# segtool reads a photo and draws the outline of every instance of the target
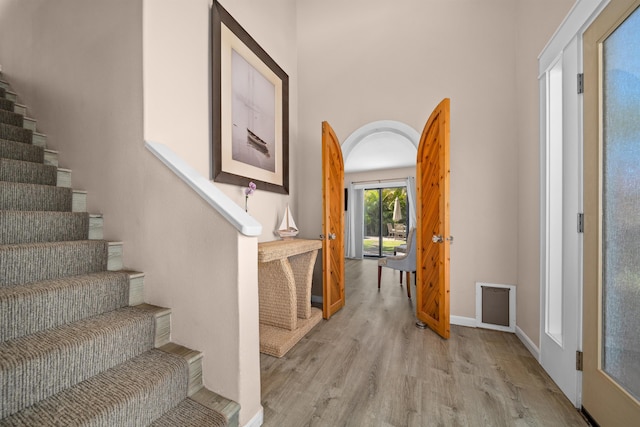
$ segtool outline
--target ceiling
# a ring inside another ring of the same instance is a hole
[[[346,155],[344,167],[345,173],[350,173],[384,169],[389,169],[409,167],[415,166],[415,162],[417,150],[414,144],[406,135],[387,130],[379,130],[368,134],[364,138],[360,139]]]

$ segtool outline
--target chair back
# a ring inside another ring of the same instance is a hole
[[[416,271],[417,245],[415,241],[416,231],[416,227],[411,227],[408,234],[407,239],[407,252],[406,250],[407,263],[411,268],[406,271]]]

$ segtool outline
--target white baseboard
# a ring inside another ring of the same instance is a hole
[[[460,316],[450,315],[450,324],[455,325],[469,327],[473,327],[473,328],[477,327],[476,320],[475,318],[464,317]]]
[[[522,331],[520,327],[516,326],[516,330],[515,331],[516,335],[530,352],[539,363],[540,361],[540,350],[526,334]]]
[[[260,407],[260,410],[254,415],[250,421],[243,426],[244,427],[258,427],[262,426],[264,417],[264,412],[262,407]]]

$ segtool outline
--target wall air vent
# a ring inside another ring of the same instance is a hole
[[[516,288],[514,285],[503,285],[480,282],[476,282],[476,326],[481,328],[492,329],[508,332],[515,332],[515,326],[516,312],[515,314]]]

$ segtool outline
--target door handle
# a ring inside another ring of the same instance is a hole
[[[451,243],[453,243],[454,239],[453,235],[446,238],[442,238],[444,237],[440,235],[433,235],[432,240],[433,243],[443,243],[445,240]]]
[[[336,234],[334,233],[329,233],[328,238],[328,240],[335,240],[336,238]],[[324,240],[326,236],[324,234],[320,234],[319,236],[321,240]]]

